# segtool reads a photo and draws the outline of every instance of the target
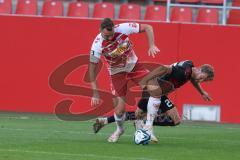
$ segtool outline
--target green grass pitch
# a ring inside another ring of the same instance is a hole
[[[155,127],[155,132],[159,139],[159,144],[151,144],[144,146],[138,146],[133,143],[133,136],[134,130],[132,122],[125,122],[126,132],[121,138],[119,142],[115,144],[111,144],[107,142],[108,136],[113,132],[115,128],[114,124],[106,126],[96,136],[92,131],[92,122],[61,121],[53,115],[35,114],[6,113],[2,112],[0,115],[0,160],[204,160],[202,159],[211,160],[240,160],[240,125],[228,124],[204,123],[190,122],[192,123],[184,123],[177,127]]]

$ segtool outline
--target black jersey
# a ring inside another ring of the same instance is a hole
[[[168,90],[172,90],[172,87],[177,88],[181,87],[183,85],[191,79],[192,69],[194,66],[192,62],[193,61],[185,60],[187,61],[183,61],[176,63],[172,64],[172,72],[162,77],[158,77],[157,79],[159,84],[162,88],[163,95],[164,93],[168,93]],[[138,107],[144,111],[147,111],[147,106],[150,95],[148,92],[144,91],[143,91],[141,100],[139,101],[138,106]],[[161,97],[162,104],[161,102],[160,109],[164,112],[174,107],[174,105],[165,95]],[[166,81],[170,82],[173,84],[166,83]]]
[[[174,86],[174,88],[178,88],[185,84],[187,82],[191,79],[192,69],[194,66],[192,61],[186,60],[187,61],[183,61],[175,63],[171,65],[172,67],[172,71],[171,73],[164,76],[161,79],[171,82]]]

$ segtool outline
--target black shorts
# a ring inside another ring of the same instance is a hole
[[[165,95],[164,94],[161,98],[161,103],[159,108],[159,112],[162,113],[164,113],[169,110],[175,107],[174,105],[169,98]],[[146,92],[145,94],[144,92],[145,96],[143,97],[142,97],[138,104],[138,108],[139,108],[145,112],[147,112],[147,106],[149,98],[149,97],[146,96]]]
[[[161,88],[162,92],[162,94],[167,94],[172,91],[174,90],[174,84],[173,86],[172,82],[167,81],[159,77],[158,76],[157,81],[158,83]]]

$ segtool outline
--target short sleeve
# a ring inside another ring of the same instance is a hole
[[[101,44],[102,46],[102,41],[100,37],[101,36],[97,36],[93,42],[90,53],[90,62],[94,63],[98,63],[101,56],[102,49]]]
[[[184,60],[186,61],[182,61],[178,63],[178,65],[185,68],[190,67],[194,67],[193,62],[189,60]]]
[[[140,24],[138,23],[133,22],[131,23],[122,23],[115,26],[115,32],[118,32],[128,35],[135,33],[139,33],[140,31]]]

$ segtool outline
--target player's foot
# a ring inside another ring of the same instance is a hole
[[[152,132],[151,137],[151,141],[150,139],[151,143],[158,143],[158,140],[154,134]]]
[[[144,124],[143,120],[135,120],[134,123],[135,130],[142,129],[144,125]]]
[[[145,124],[144,128],[147,132],[147,133],[151,135],[151,143],[158,143],[158,139],[157,138],[154,134],[153,131],[153,127],[151,126],[146,126]]]
[[[108,142],[113,143],[117,142],[120,137],[124,132],[124,130],[122,129],[118,129],[108,138]]]
[[[105,118],[97,118],[94,124],[93,125],[93,129],[94,133],[98,133],[100,129],[104,127],[105,123]]]

